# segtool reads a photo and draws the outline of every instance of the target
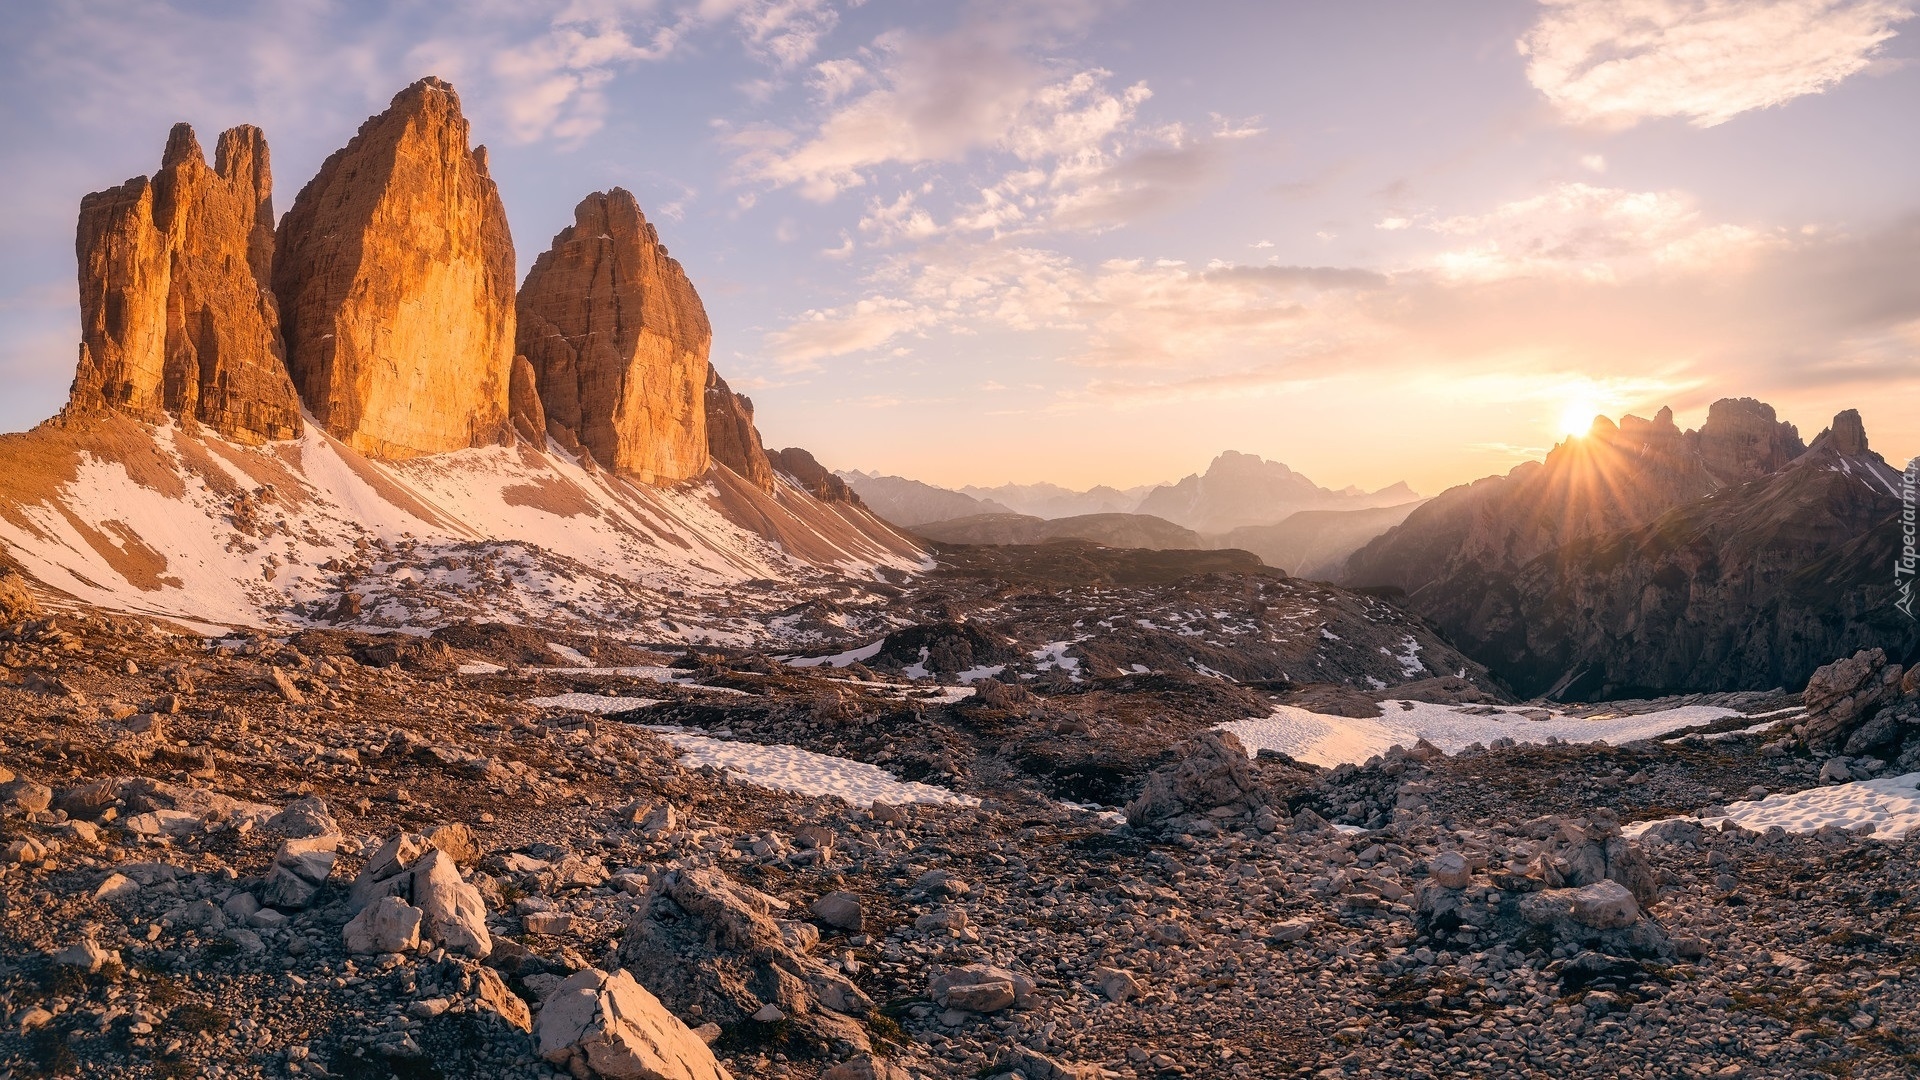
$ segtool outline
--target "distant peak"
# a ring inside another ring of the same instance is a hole
[[[1862,456],[1868,452],[1869,444],[1862,419],[1857,409],[1848,409],[1836,414],[1827,433],[1829,444],[1836,453],[1849,457]]]

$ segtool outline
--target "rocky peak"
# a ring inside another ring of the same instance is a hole
[[[1724,398],[1712,403],[1706,420],[1696,434],[1696,443],[1706,467],[1719,482],[1729,485],[1743,483],[1777,471],[1806,449],[1792,423],[1778,420],[1773,406],[1752,398]]]
[[[845,480],[828,470],[809,452],[800,448],[788,448],[771,452],[767,455],[774,469],[787,476],[811,495],[824,501],[864,505]]]
[[[763,490],[772,491],[774,484],[773,469],[753,421],[753,404],[748,397],[731,391],[724,379],[709,364],[705,403],[709,451],[713,461],[723,465]]]
[[[1857,409],[1847,409],[1837,414],[1829,427],[1815,439],[1814,446],[1844,457],[1861,457],[1866,455],[1870,448],[1862,419]]]
[[[709,462],[708,403],[710,327],[703,305],[680,264],[671,258],[630,192],[617,188],[588,195],[575,209],[575,223],[561,231],[531,269],[518,297],[518,347],[534,367],[549,427],[562,442],[587,450],[600,464],[648,483],[673,483],[705,474]]]
[[[291,373],[308,407],[330,433],[368,456],[392,460],[491,444],[506,434],[514,337],[515,258],[504,208],[487,170],[485,150],[469,148],[469,127],[451,85],[430,76],[399,92],[385,112],[369,119],[302,190],[280,226],[273,281],[283,313]]]
[[[159,172],[83,198],[76,233],[83,342],[71,398],[75,409],[116,408],[152,420],[168,414],[247,443],[293,437],[301,428],[299,404],[286,370],[277,306],[267,280],[273,253],[270,166],[265,138],[258,128],[243,125],[222,133],[210,169],[191,126],[181,123],[171,130]]]

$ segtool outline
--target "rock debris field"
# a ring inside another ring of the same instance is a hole
[[[889,1078],[1904,1076],[1920,1070],[1920,875],[1912,829],[1914,678],[1868,653],[1839,665],[1807,695],[1749,694],[1610,705],[1658,734],[1618,744],[1526,738],[1526,718],[1493,717],[1507,738],[1444,747],[1420,740],[1333,766],[1247,746],[1223,726],[1313,698],[1308,687],[1237,688],[1197,675],[1007,672],[968,680],[968,693],[866,667],[795,666],[758,654],[651,655],[626,668],[529,666],[492,652],[471,625],[463,649],[332,631],[206,639],[142,621],[76,611],[28,617],[6,628],[0,703],[0,1076]],[[1467,718],[1531,706],[1422,703]],[[1386,699],[1367,731],[1409,711]]]

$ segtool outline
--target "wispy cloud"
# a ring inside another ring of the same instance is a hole
[[[1528,58],[1527,76],[1565,118],[1574,123],[1624,127],[1648,118],[1681,117],[1700,127],[1716,126],[1743,112],[1777,106],[1801,96],[1820,93],[1866,68],[1900,23],[1915,13],[1903,0],[1541,0],[1546,10],[1517,45]]]

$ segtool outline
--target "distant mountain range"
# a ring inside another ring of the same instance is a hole
[[[1920,627],[1894,608],[1893,558],[1899,541],[1900,473],[1871,450],[1858,412],[1845,410],[1809,445],[1766,404],[1750,399],[1722,399],[1698,431],[1679,430],[1666,408],[1653,419],[1597,420],[1590,434],[1561,443],[1542,460],[1444,492],[1349,557],[1343,582],[1405,590],[1406,604],[1523,694],[1595,699],[1644,694],[1798,685],[1830,658],[1877,645],[1898,658],[1920,652]]]
[[[1069,537],[1110,545],[1179,549],[1241,548],[1257,554],[1268,564],[1302,576],[1330,577],[1340,571],[1348,554],[1403,519],[1420,497],[1402,482],[1372,493],[1351,487],[1339,491],[1322,487],[1283,464],[1230,450],[1216,457],[1204,474],[1193,474],[1176,483],[1121,489],[1101,485],[1082,492],[1047,483],[947,489],[897,476],[853,471],[839,473],[870,509],[884,519],[934,540],[959,543],[1028,544]]]

